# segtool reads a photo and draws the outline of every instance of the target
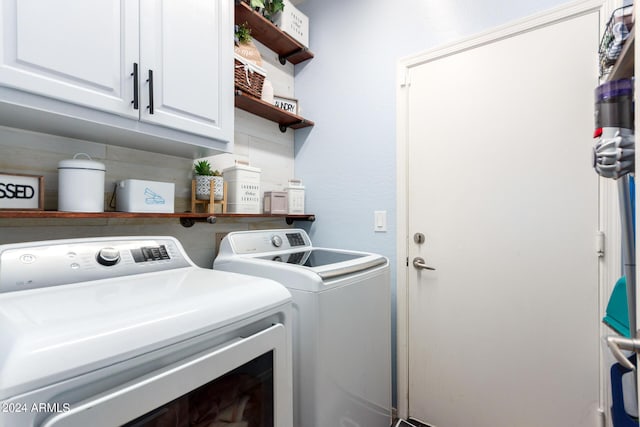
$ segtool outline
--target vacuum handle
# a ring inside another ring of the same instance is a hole
[[[627,350],[636,352],[640,351],[640,340],[622,337],[620,336],[607,336],[607,344],[615,358],[621,365],[630,370],[635,370],[635,367],[624,355],[621,350]]]

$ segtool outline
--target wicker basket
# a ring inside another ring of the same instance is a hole
[[[263,85],[266,75],[266,71],[260,67],[246,60],[238,55],[234,55],[235,63],[234,77],[235,87],[259,99],[261,98]]]

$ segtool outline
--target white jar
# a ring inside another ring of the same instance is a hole
[[[93,161],[87,154],[81,153],[77,153],[72,159],[60,161],[58,165],[58,210],[70,212],[104,212],[105,177],[105,165],[97,161]],[[78,156],[86,156],[87,159],[77,159]]]

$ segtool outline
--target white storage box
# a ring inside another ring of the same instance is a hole
[[[304,46],[309,47],[309,18],[301,12],[288,0],[284,0],[284,8],[282,12],[276,16],[275,23],[280,29],[292,37]]]
[[[223,176],[224,180],[227,184],[227,213],[250,213],[257,214],[261,213],[260,198],[260,179],[261,169],[241,164],[237,164],[223,170]]]
[[[174,213],[174,200],[175,184],[173,183],[130,179],[118,182],[116,193],[116,210],[123,212],[143,212],[166,213]]]
[[[286,192],[278,191],[272,191],[270,192],[265,192],[264,197],[264,213],[269,214],[288,214],[288,200]]]
[[[299,180],[289,180],[288,187],[285,188],[288,196],[288,214],[305,214],[305,188]]]

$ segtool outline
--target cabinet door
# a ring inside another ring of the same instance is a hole
[[[141,97],[142,101],[140,115],[141,120],[227,141],[231,141],[233,134],[233,41],[232,37],[233,11],[230,0],[141,0],[140,19]]]
[[[139,113],[133,109],[133,64],[138,59],[138,0],[59,0],[54,1],[38,0],[0,0],[0,21],[2,28],[0,35],[0,85],[26,91],[60,100],[136,118]]]

